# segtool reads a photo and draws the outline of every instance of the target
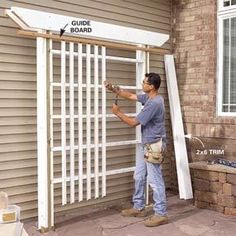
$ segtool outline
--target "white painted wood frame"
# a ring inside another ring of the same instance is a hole
[[[98,118],[99,110],[99,90],[98,86],[99,82],[99,72],[98,53],[98,47],[96,44],[94,47],[94,147],[94,172],[95,176],[94,180],[95,184],[95,198],[98,198],[99,196],[99,116]]]
[[[37,156],[41,158],[37,158],[38,172],[38,189],[41,189],[38,192],[38,224],[45,228],[49,228],[49,220],[48,216],[49,208],[49,191],[48,187],[49,185],[48,181],[50,178],[48,171],[49,170],[48,153],[49,149],[48,144],[48,111],[47,78],[47,62],[48,64],[47,58],[48,54],[47,53],[47,40],[43,38],[37,38],[37,144],[39,148],[37,150]]]
[[[102,197],[105,197],[106,195],[106,149],[107,145],[106,136],[106,119],[102,119],[102,159]],[[106,79],[106,48],[104,47],[102,47],[102,85]],[[106,110],[106,90],[104,86],[102,88],[102,118],[107,117]]]
[[[87,180],[86,185],[87,183],[87,200],[91,199],[91,99],[90,101],[91,93],[91,59],[90,55],[91,51],[91,47],[88,43],[86,46],[86,164]]]
[[[169,35],[160,33],[143,30],[140,29],[111,24],[95,21],[90,20],[90,27],[92,28],[92,32],[88,33],[72,33],[75,35],[82,37],[92,38],[99,39],[105,39],[109,41],[126,43],[139,45],[138,44],[154,46],[160,47],[169,39]],[[12,19],[17,23],[20,24],[21,28],[28,30],[37,31],[41,29],[50,31],[55,32],[60,32],[60,29],[64,27],[68,23],[65,34],[72,35],[69,29],[73,26],[71,21],[88,21],[88,19],[65,16],[57,14],[44,12],[36,10],[29,9],[17,7],[13,7],[7,11],[7,15],[13,15]]]
[[[69,85],[70,90],[69,92],[70,100],[69,98],[70,104],[70,150],[70,203],[74,203],[75,201],[75,182],[74,178],[75,172],[75,164],[74,166],[75,160],[75,148],[74,150],[75,142],[74,138],[75,129],[74,124],[75,120],[74,113],[74,43],[70,42],[69,45],[69,79],[70,87]]]
[[[49,74],[50,88],[50,92],[49,97],[50,101],[49,106],[50,112],[49,116],[50,116],[50,156],[50,198],[50,212],[54,212],[54,185],[53,181],[54,177],[54,171],[53,173],[54,167],[54,161],[53,157],[54,153],[53,153],[52,149],[54,145],[53,124],[54,126],[52,117],[53,113],[53,86],[50,85],[53,83],[53,55],[54,54],[50,53],[52,49],[52,40],[49,40]],[[48,224],[54,226],[54,214],[50,214],[50,222],[52,223]]]
[[[84,201],[83,190],[83,181],[87,180],[87,192],[86,196],[87,200],[91,199],[91,179],[95,178],[95,198],[99,196],[99,185],[98,180],[101,176],[102,188],[101,197],[106,197],[106,176],[133,171],[135,167],[106,171],[106,147],[125,145],[137,145],[136,154],[140,156],[140,129],[137,128],[136,140],[126,140],[107,143],[106,138],[106,118],[115,116],[112,114],[106,114],[106,92],[105,88],[102,84],[106,78],[106,64],[108,60],[122,61],[132,63],[136,63],[136,86],[122,86],[122,88],[135,89],[140,89],[142,79],[145,72],[145,57],[144,53],[138,50],[136,58],[127,58],[107,56],[105,47],[101,46],[101,55],[97,55],[96,50],[93,56],[91,53],[91,45],[87,45],[85,54],[82,51],[82,44],[78,44],[78,52],[74,52],[74,44],[70,42],[61,41],[61,50],[56,50],[50,47],[50,66],[51,70],[50,75],[50,104],[53,105],[53,88],[59,86],[61,90],[61,114],[57,115],[53,114],[53,106],[50,110],[50,126],[53,126],[53,120],[58,118],[61,122],[61,145],[55,146],[53,142],[50,142],[50,157],[53,158],[53,152],[61,152],[62,157],[61,178],[54,178],[53,174],[53,159],[49,167],[49,160],[48,132],[47,79],[47,55],[48,51],[46,47],[47,38],[37,37],[37,116],[38,126],[37,130],[38,144],[38,207],[38,229],[48,228],[54,225],[54,206],[48,206],[54,202],[52,194],[50,203],[50,188],[53,195],[53,191],[54,184],[59,183],[62,185],[62,205],[67,204],[67,185],[70,186],[70,203],[75,202],[75,191],[74,187],[75,181],[79,181],[78,201]],[[169,39],[169,35],[106,23],[91,21],[91,24],[94,30],[92,34],[87,35],[83,34],[72,34],[74,36],[94,38],[109,41],[137,45],[161,46]],[[72,17],[15,7],[12,7],[7,13],[22,29],[34,31],[41,33],[47,30],[51,32],[58,32],[67,23],[76,19]],[[91,103],[90,99],[91,93],[91,89],[102,89],[102,114],[91,114]],[[95,83],[91,86],[91,72],[90,70],[92,57],[95,62],[101,59],[101,84]],[[52,66],[53,64],[53,53],[61,56],[61,81],[58,83],[53,82]],[[97,136],[97,121],[101,118],[102,134],[101,144],[96,141],[92,145],[90,132],[91,124],[90,119],[96,120],[95,136]],[[102,167],[99,173],[97,166],[95,172],[91,173],[91,149],[96,149],[95,153],[96,165],[98,165],[97,150],[101,149],[101,157]],[[67,176],[67,168],[66,164],[67,152],[69,153],[71,163],[70,168],[74,169],[74,156],[75,150],[78,150],[78,175],[75,175],[74,171],[70,169],[70,175]],[[78,56],[78,84],[74,83],[74,58]],[[74,114],[74,90],[76,86],[78,89],[78,114]],[[82,60],[83,56],[86,60],[86,84],[82,84]],[[86,87],[86,115],[83,115],[82,104],[82,89]],[[70,88],[70,114],[66,114],[66,89]],[[78,144],[74,143],[74,120],[78,118]],[[66,124],[67,118],[70,122],[70,144],[66,145]],[[69,83],[66,82],[66,57],[69,56]],[[83,119],[90,120],[86,122],[86,143],[83,143]],[[83,151],[86,151],[86,173],[83,173]],[[53,138],[53,127],[50,127],[51,138]],[[137,106],[136,112],[140,112],[140,106]],[[51,169],[50,179],[47,170]],[[66,51],[66,47],[69,43],[69,51]],[[75,20],[81,20],[79,17]]]
[[[61,164],[62,170],[61,169],[62,175],[62,203],[64,206],[67,202],[67,196],[66,177],[67,179],[66,168],[66,84],[66,62],[65,49],[66,45],[65,41],[62,41],[61,44],[61,149],[62,161],[61,159],[62,166]]]
[[[192,187],[188,159],[186,146],[184,132],[182,117],[180,104],[178,88],[173,55],[165,55],[164,58],[165,62],[165,66],[167,86],[169,99],[171,119],[172,126],[172,130],[174,142],[175,156],[176,160],[179,195],[181,199],[189,199],[193,198]]]
[[[78,182],[78,198],[79,202],[83,200],[83,147],[82,149],[83,143],[83,116],[82,118],[83,112],[83,104],[82,85],[82,75],[83,71],[82,56],[82,44],[78,44],[78,177],[79,175]]]
[[[150,53],[148,52],[146,52],[146,73],[149,73],[150,71]],[[147,180],[146,189],[145,197],[146,199],[146,205],[149,205],[149,184]],[[150,46],[146,46],[147,48]]]

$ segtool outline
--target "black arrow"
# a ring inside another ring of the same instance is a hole
[[[67,24],[62,28],[60,30],[60,37],[62,37],[62,36],[66,30],[64,29],[69,25]]]

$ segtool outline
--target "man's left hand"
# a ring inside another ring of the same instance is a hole
[[[120,112],[120,107],[118,105],[114,104],[112,106],[112,113],[116,115],[116,114]]]

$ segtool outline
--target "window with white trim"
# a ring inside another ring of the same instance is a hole
[[[236,5],[236,0],[224,0],[220,2],[223,2],[223,6],[222,4],[223,7],[233,6],[231,5]]]
[[[218,0],[218,11],[218,80],[218,115],[236,115],[236,53],[236,0]]]
[[[236,116],[236,0],[218,0],[218,115],[229,116]]]

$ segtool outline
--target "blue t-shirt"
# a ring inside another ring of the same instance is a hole
[[[153,98],[149,98],[147,94],[139,94],[141,95],[137,95],[138,101],[142,103],[144,106],[140,113],[136,116],[137,121],[141,124],[142,140],[142,144],[152,143],[156,142],[162,138],[165,143],[166,134],[165,125],[165,112],[164,101],[163,97],[159,95]]]

